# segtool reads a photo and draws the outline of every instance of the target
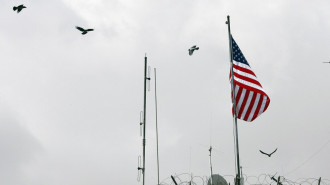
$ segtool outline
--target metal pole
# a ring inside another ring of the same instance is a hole
[[[240,164],[239,155],[238,136],[237,120],[236,101],[235,88],[233,70],[233,61],[232,42],[232,37],[230,27],[230,17],[228,14],[226,23],[228,26],[229,41],[230,53],[230,61],[231,81],[231,85],[233,96],[234,114],[234,124],[235,134],[236,156],[237,167],[236,181],[235,185],[240,185],[240,181],[241,177],[240,172]]]
[[[154,72],[155,84],[155,103],[156,119],[156,134],[157,150],[157,167],[158,181],[158,185],[160,185],[159,182],[159,157],[158,142],[158,122],[157,107],[157,98],[156,83],[156,68],[154,68]]]
[[[212,147],[211,145],[209,150],[210,154],[209,157],[210,155],[210,173],[211,171],[210,181],[211,185],[213,185],[213,181],[212,176],[213,173],[212,168],[212,163],[211,159],[212,159],[211,155],[212,151]]]
[[[145,54],[145,62],[144,79],[144,107],[143,126],[144,124],[143,131],[143,170],[142,168],[143,176],[143,185],[145,184],[145,150],[146,142],[145,135],[146,131],[145,133],[146,125],[146,89],[147,73],[147,58]]]

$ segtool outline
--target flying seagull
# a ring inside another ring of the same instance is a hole
[[[76,26],[76,30],[77,29],[81,31],[83,35],[87,34],[87,32],[95,30],[93,29],[84,29],[80,27]]]
[[[189,50],[188,48],[189,54],[190,55],[192,55],[194,51],[199,49],[199,47],[198,47],[196,45],[192,46]]]
[[[270,156],[277,151],[277,147],[272,153],[268,154],[260,150],[259,151],[263,154],[267,155],[268,157],[272,157]]]
[[[18,14],[23,8],[26,8],[23,4],[16,7],[15,5],[13,8],[14,11],[16,11],[16,9]]]

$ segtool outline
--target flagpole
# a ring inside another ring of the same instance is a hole
[[[238,141],[238,137],[237,118],[236,103],[235,86],[234,82],[233,65],[233,60],[232,41],[232,37],[230,27],[230,17],[228,14],[226,23],[228,26],[229,41],[230,55],[230,62],[231,80],[231,84],[233,100],[234,112],[234,122],[235,138],[236,156],[236,162],[237,166],[236,169],[237,169],[235,181],[235,185],[240,185],[241,176],[240,169],[239,150]]]

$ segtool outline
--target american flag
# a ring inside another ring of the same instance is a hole
[[[237,118],[250,122],[252,121],[264,112],[269,107],[270,100],[268,96],[263,89],[256,76],[250,67],[248,63],[240,49],[233,38],[232,39],[233,65],[234,80],[235,90],[236,104],[236,108]],[[232,110],[234,115],[234,104]],[[231,74],[230,79],[231,81]]]

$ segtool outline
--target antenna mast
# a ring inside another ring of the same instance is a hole
[[[145,152],[146,140],[145,136],[146,136],[145,132],[146,126],[146,96],[147,80],[150,80],[150,77],[147,77],[147,57],[145,53],[145,62],[144,79],[144,109],[143,113],[144,111],[143,122],[143,172],[142,170],[143,174],[143,185],[145,184]]]
[[[213,185],[213,183],[212,180],[213,182],[212,175],[213,174],[212,167],[212,162],[211,160],[212,156],[211,158],[212,151],[212,147],[211,145],[209,149],[210,155],[209,153],[210,159],[210,170],[211,174],[210,179],[211,185]]]
[[[160,185],[159,180],[159,157],[158,142],[158,115],[157,111],[158,113],[157,108],[157,95],[156,80],[156,68],[154,68],[155,86],[155,100],[156,116],[156,134],[157,150],[157,168],[158,182],[157,180],[158,184],[156,185]]]
[[[147,82],[147,80],[150,80],[150,75],[149,77],[150,69],[149,69],[147,74],[147,56],[145,55],[145,60],[144,77],[144,107],[143,112],[141,115],[140,113],[140,126],[144,125],[143,126],[143,138],[142,142],[143,148],[143,154],[142,161],[143,159],[142,166],[143,167],[138,166],[138,170],[141,170],[142,172],[143,185],[145,185],[145,153],[146,139],[145,135],[146,136],[146,101]],[[141,117],[143,113],[143,118],[142,120]],[[150,85],[149,86],[150,88]]]

